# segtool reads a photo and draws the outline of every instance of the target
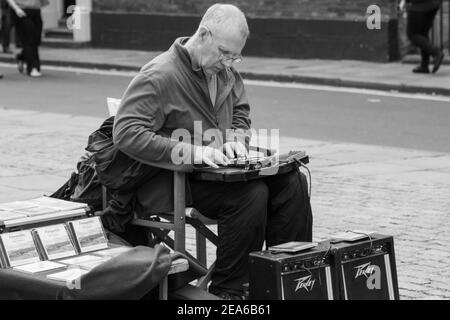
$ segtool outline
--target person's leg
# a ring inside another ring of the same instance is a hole
[[[421,67],[425,68],[429,69],[428,68],[430,61],[430,57],[429,53],[425,50],[421,48],[420,50],[421,56]]]
[[[3,52],[10,52],[10,35],[12,27],[12,16],[9,9],[5,9],[5,10],[2,14],[2,23],[1,28],[2,32],[2,42]]]
[[[428,39],[428,35],[433,25],[434,20],[436,15],[439,10],[440,9],[436,9],[425,13],[425,26],[426,30],[424,30],[424,35],[425,35],[427,40],[428,40],[427,53],[431,56],[433,57],[433,67],[432,72],[435,73],[439,68],[443,60],[444,56],[443,50],[437,46],[433,46],[431,42]]]
[[[423,35],[426,40],[425,45],[426,51],[427,51],[429,55],[434,56],[438,55],[439,49],[437,46],[433,46],[433,45],[429,38],[429,34],[434,22],[435,17],[438,11],[438,9],[423,13],[424,19],[424,26]]]
[[[15,47],[18,48],[22,48],[21,39],[19,32],[16,26],[15,27],[15,22],[14,18],[15,12],[14,14],[13,10],[10,10],[10,14],[12,23],[12,28],[14,29],[15,39]]]
[[[35,39],[34,38],[35,47],[34,51],[35,50],[34,54],[35,56],[35,60],[38,71],[41,71],[41,64],[39,54],[39,47],[41,43],[42,34],[43,28],[43,23],[41,14],[41,10],[37,10],[34,17],[35,31],[36,31],[34,35]]]
[[[417,71],[428,71],[428,68],[430,56],[436,56],[439,52],[439,48],[433,47],[428,37],[429,32],[432,26],[437,10],[426,12],[418,12],[412,11],[408,12],[407,35],[411,42],[416,46],[420,48],[421,54],[421,68],[417,69]]]
[[[26,20],[23,18],[19,18],[13,11],[12,13],[13,23],[16,30],[17,39],[16,40],[16,44],[18,38],[21,44],[25,42],[30,42],[27,38],[26,27]],[[21,47],[21,51],[18,55],[17,53],[16,58],[19,72],[24,73],[24,65],[26,62],[26,56],[25,49],[22,44]]]
[[[261,179],[248,182],[228,183],[219,183],[191,181],[191,189],[193,197],[193,207],[206,216],[218,220],[218,233],[219,241],[217,249],[217,257],[215,271],[212,276],[212,282],[209,289],[212,294],[219,294],[224,291],[238,295],[242,293],[242,284],[248,282],[248,261],[250,252],[261,250],[265,236],[268,194],[268,188]]]
[[[269,188],[269,207],[266,234],[266,245],[271,246],[291,241],[312,241],[312,226],[313,218],[308,191],[308,187],[306,177],[298,171],[294,171],[289,173],[274,176],[266,178],[265,181]]]
[[[41,41],[42,26],[42,22],[40,10],[32,9],[26,10],[27,16],[27,24],[26,22],[28,37],[29,40],[27,44],[24,43],[24,50],[26,51],[27,69],[29,75],[33,69],[40,71],[40,63],[38,51],[38,47]]]
[[[410,11],[408,12],[407,27],[407,35],[409,39],[414,46],[418,47],[421,53],[421,64],[413,70],[413,72],[420,73],[428,73],[429,56],[424,48],[422,48],[427,41],[427,39],[423,37],[423,31],[425,28],[424,22],[422,16],[420,12]]]

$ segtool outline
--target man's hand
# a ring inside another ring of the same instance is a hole
[[[214,168],[218,168],[217,164],[224,165],[228,165],[231,163],[225,155],[225,154],[218,150],[207,146],[194,146],[194,163],[196,164],[200,163],[204,163]]]
[[[236,141],[231,141],[233,142],[228,142],[224,144],[224,150],[226,155],[231,159],[231,158],[235,158],[235,153],[237,157],[248,157],[248,152],[244,145],[240,142]]]
[[[16,15],[20,18],[25,17],[26,15],[26,13],[19,7],[18,6],[15,10]]]
[[[406,2],[405,0],[401,0],[399,4],[399,7],[398,7],[401,12],[402,12],[404,11],[406,6]]]

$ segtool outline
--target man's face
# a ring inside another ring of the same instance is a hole
[[[210,74],[215,74],[227,67],[231,67],[234,62],[238,62],[241,58],[241,52],[244,46],[245,46],[246,38],[242,37],[239,32],[226,30],[222,31],[211,32],[207,27],[201,32],[202,42],[202,47],[200,60],[200,64],[204,71]]]

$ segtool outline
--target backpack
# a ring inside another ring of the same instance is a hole
[[[95,169],[95,164],[93,154],[87,153],[81,157],[77,164],[77,172],[73,172],[67,182],[51,195],[49,197],[70,201],[87,203],[93,211],[98,211],[102,210],[102,186],[98,179]]]
[[[134,191],[149,178],[160,171],[159,169],[151,167],[131,158],[116,148],[113,142],[113,135],[114,115],[104,121],[100,127],[89,135],[86,152],[77,163],[77,172],[73,172],[68,181],[54,193],[51,197],[72,201],[87,203],[93,211],[103,211],[102,221],[107,228],[115,232],[123,232],[125,226],[132,218],[131,214],[134,207]],[[103,209],[103,186],[108,187],[108,206]]]
[[[103,195],[102,184],[99,179],[96,169],[96,154],[106,149],[114,149],[112,141],[112,130],[114,119],[114,115],[105,120],[102,124],[99,129],[90,134],[88,140],[88,144],[86,148],[87,152],[81,157],[77,163],[77,171],[72,173],[68,181],[50,196],[51,197],[70,201],[87,203],[94,211],[102,211],[102,199]]]

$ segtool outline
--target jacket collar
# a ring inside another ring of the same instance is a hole
[[[189,68],[197,75],[203,78],[205,77],[202,70],[200,66],[196,65],[192,60],[188,51],[184,46],[186,42],[191,38],[189,37],[181,37],[176,39],[172,46],[173,49],[182,62],[185,67]],[[217,72],[217,77],[226,83],[230,81],[234,82],[234,77],[232,69],[228,67],[218,73]]]
[[[187,49],[183,46],[189,39],[189,37],[181,37],[176,39],[172,46],[175,53],[179,58],[186,70],[192,72],[199,80],[203,80],[205,88],[203,89],[205,93],[209,98],[209,95],[206,83],[206,77],[200,67],[194,64]],[[221,108],[223,103],[232,90],[236,80],[232,66],[231,68],[226,68],[218,73],[217,72],[218,88],[218,94],[216,100],[216,112]]]

